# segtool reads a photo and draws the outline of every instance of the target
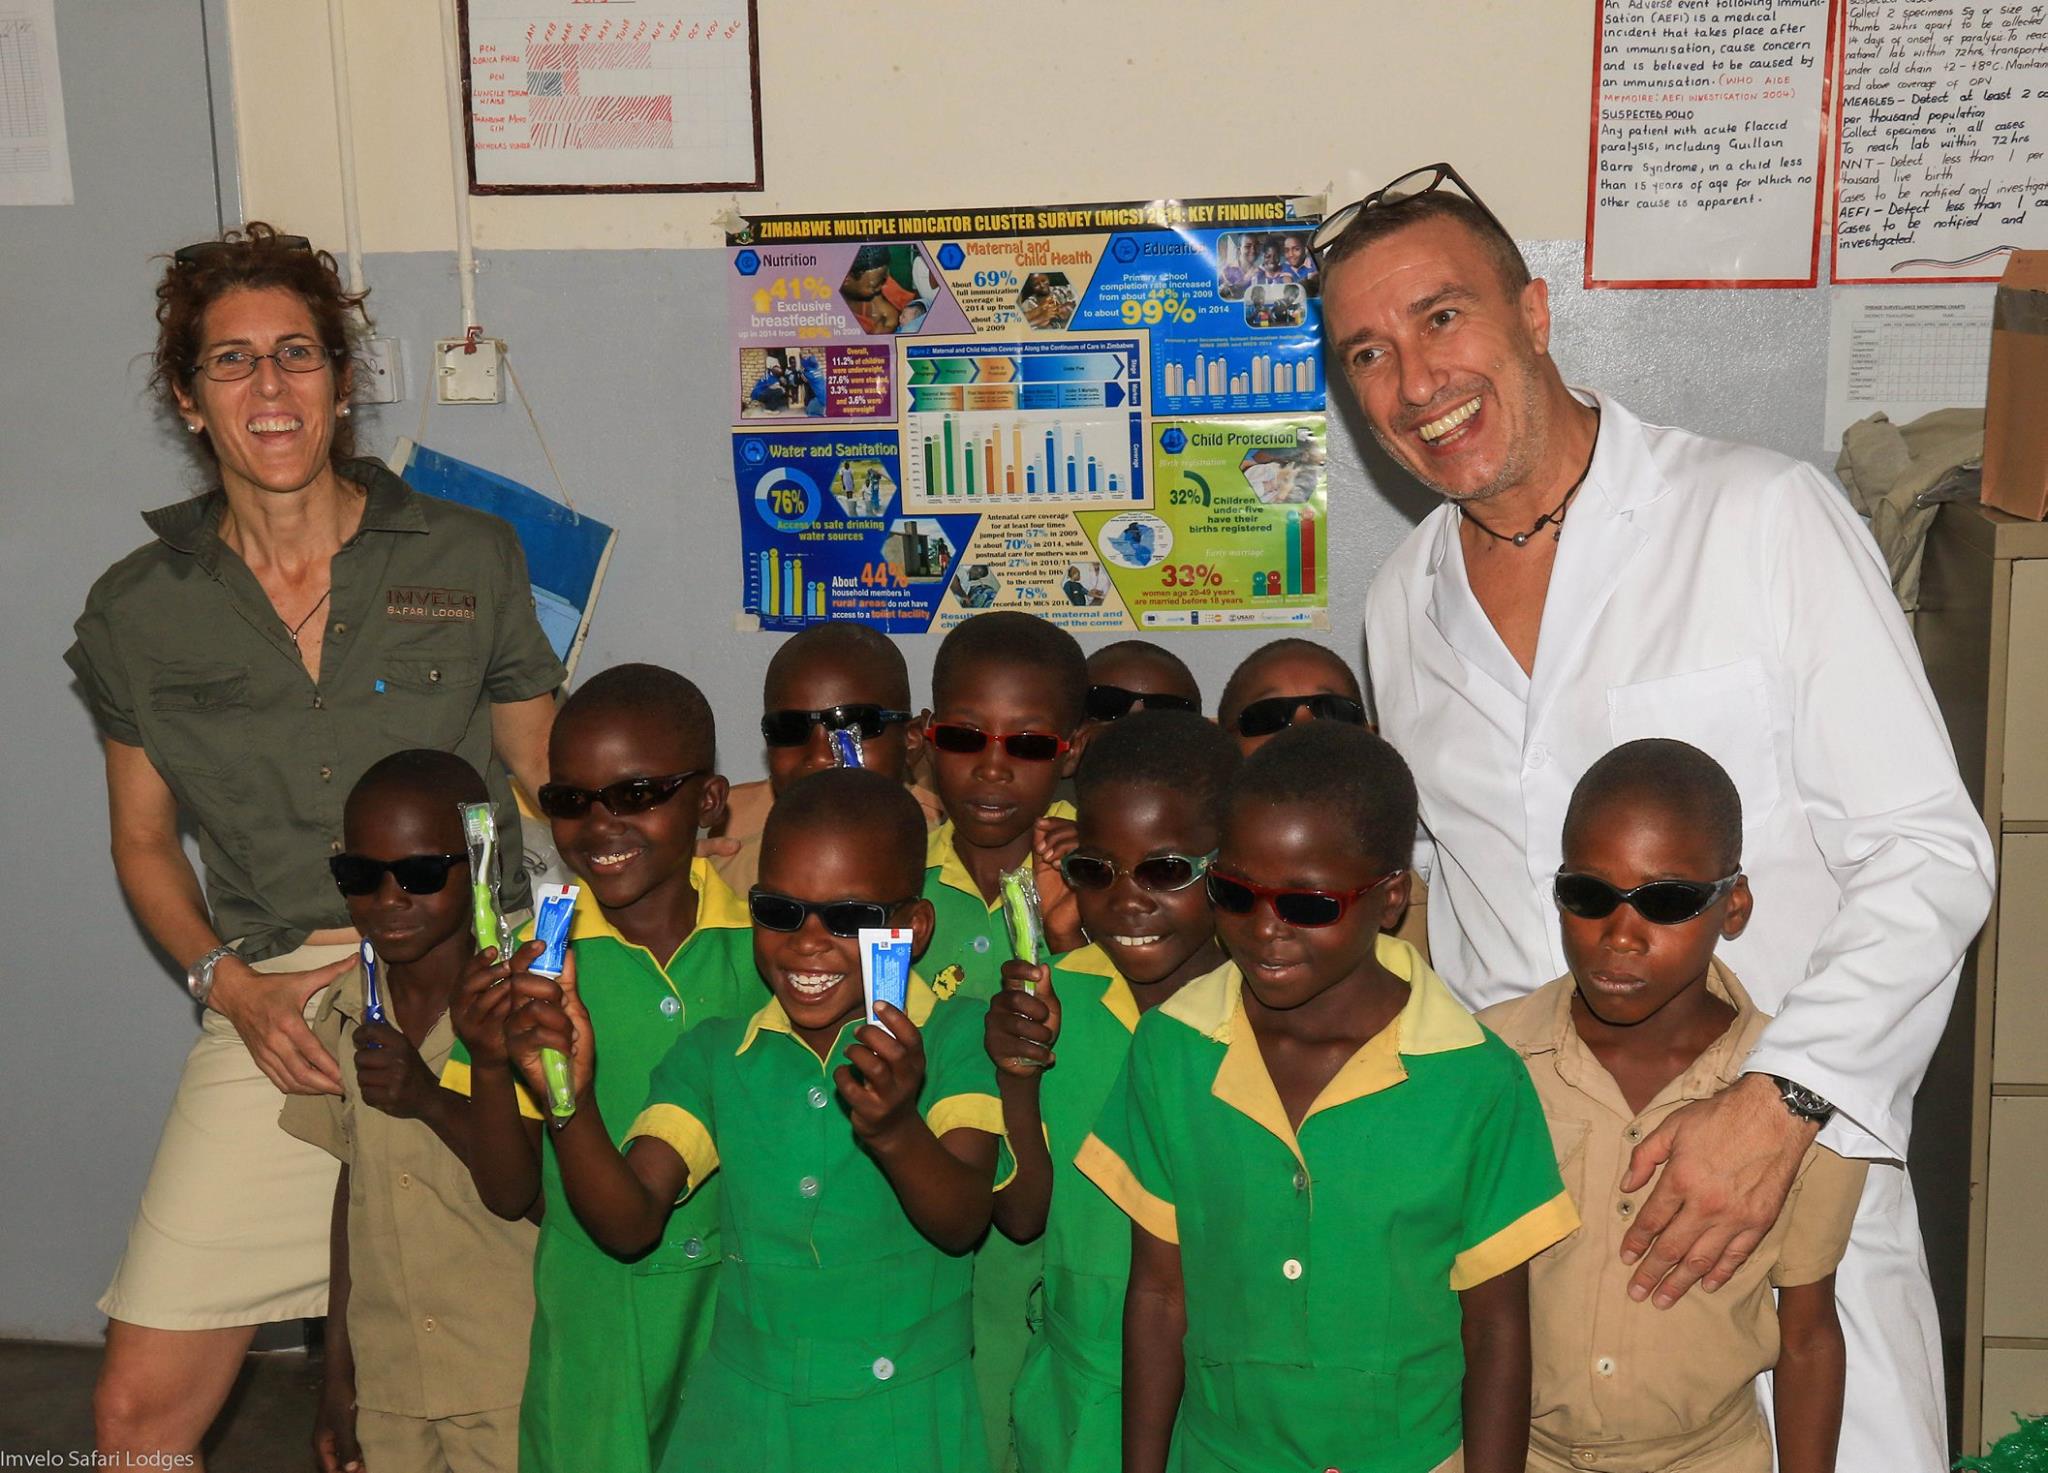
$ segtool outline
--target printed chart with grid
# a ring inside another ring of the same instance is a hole
[[[30,19],[0,15],[0,173],[42,173],[50,167],[48,104],[39,63],[39,37]]]
[[[1972,405],[1983,402],[1990,347],[1990,334],[1973,325],[1879,321],[1858,327],[1851,339],[1849,386],[1858,398],[1879,405],[1934,404]]]

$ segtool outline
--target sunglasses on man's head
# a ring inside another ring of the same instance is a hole
[[[599,802],[616,817],[642,813],[670,801],[686,783],[708,772],[701,769],[666,776],[626,779],[595,790],[554,783],[542,785],[535,796],[542,814],[551,819],[573,820],[585,816],[593,804]]]
[[[1402,870],[1391,871],[1367,885],[1349,892],[1334,892],[1312,889],[1265,886],[1211,869],[1207,877],[1209,895],[1214,909],[1232,915],[1249,915],[1262,899],[1282,922],[1304,930],[1336,925],[1356,902],[1401,874]]]
[[[235,241],[210,240],[198,242],[177,249],[173,254],[173,263],[179,266],[203,265],[209,261],[236,254],[259,250],[306,251],[311,249],[309,239],[296,235],[269,235]]]
[[[1120,876],[1128,874],[1141,889],[1156,893],[1171,893],[1189,888],[1206,873],[1215,856],[1215,850],[1205,855],[1197,856],[1170,853],[1148,856],[1126,870],[1106,858],[1075,852],[1065,855],[1060,865],[1062,875],[1072,890],[1105,891],[1112,887]]]
[[[891,709],[869,703],[848,703],[818,710],[783,709],[767,712],[760,722],[765,744],[773,749],[807,745],[814,728],[823,727],[827,732],[854,729],[862,740],[876,740],[891,725],[912,720],[912,712]]]
[[[1161,693],[1140,692],[1109,684],[1095,684],[1088,687],[1085,699],[1085,714],[1090,719],[1103,722],[1119,720],[1136,707],[1151,710],[1173,710],[1199,713],[1199,703],[1184,696]]]
[[[403,891],[417,895],[437,894],[445,888],[450,871],[457,865],[469,862],[465,853],[411,855],[390,862],[351,853],[329,856],[328,865],[337,887],[343,895],[359,897],[374,894],[379,888],[387,871]]]
[[[969,755],[981,753],[993,742],[998,743],[1011,758],[1022,761],[1045,762],[1055,760],[1071,747],[1070,739],[1049,732],[1027,731],[994,734],[974,725],[934,722],[927,726],[927,739],[941,752],[958,755]]]
[[[1325,218],[1316,229],[1309,242],[1309,254],[1320,266],[1326,252],[1361,219],[1374,209],[1392,207],[1448,186],[1468,201],[1508,240],[1513,238],[1499,220],[1449,163],[1440,162],[1408,172],[1352,204],[1342,207]]]
[[[1252,737],[1272,734],[1291,726],[1301,710],[1306,709],[1313,719],[1330,719],[1357,725],[1365,724],[1365,710],[1360,701],[1330,693],[1268,697],[1248,703],[1238,712],[1235,729],[1243,736]]]
[[[829,934],[842,939],[854,939],[862,929],[889,928],[891,916],[915,896],[887,904],[851,899],[823,902],[805,901],[756,886],[749,890],[748,903],[752,923],[760,929],[790,934],[801,929],[812,914],[819,916]]]
[[[1678,925],[1696,918],[1733,887],[1741,877],[1740,870],[1714,882],[1673,879],[1652,881],[1624,891],[1594,876],[1560,870],[1554,881],[1554,900],[1561,910],[1580,919],[1603,920],[1626,902],[1646,921],[1659,926]]]

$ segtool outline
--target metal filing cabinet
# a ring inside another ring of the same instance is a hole
[[[2013,1427],[2013,1413],[2048,1414],[2048,1276],[2041,1242],[2048,1231],[2048,527],[1973,505],[1944,506],[1928,542],[1915,633],[1967,782],[1978,800],[1999,855],[2000,884],[1993,912],[1971,955],[1949,1030],[1920,1097],[1912,1161],[1944,1323],[1963,1451],[1977,1452]]]

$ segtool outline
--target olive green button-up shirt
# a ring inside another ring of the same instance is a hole
[[[528,900],[509,776],[492,751],[490,707],[547,694],[567,678],[538,624],[522,549],[513,530],[498,518],[415,492],[378,462],[356,459],[339,469],[368,494],[360,527],[333,557],[320,679],[310,678],[288,631],[249,568],[217,535],[225,501],[218,491],[144,515],[156,539],[117,563],[93,585],[66,656],[104,737],[143,749],[197,828],[209,907],[218,935],[243,939],[242,956],[253,961],[284,954],[313,930],[349,924],[325,860],[341,849],[341,807],[351,787],[371,764],[398,749],[426,747],[452,751],[483,772],[497,808],[504,906],[512,910]]]

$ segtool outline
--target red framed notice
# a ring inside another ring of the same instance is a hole
[[[642,0],[459,0],[466,141],[472,194],[632,193],[759,190],[763,183],[756,0],[718,0],[687,12]]]
[[[1841,50],[1840,118],[1836,140],[1831,276],[1837,284],[1997,281],[2010,250],[2048,248],[2048,6],[1918,0],[1849,0]]]
[[[1597,0],[1584,277],[1587,288],[1812,287],[1817,281],[1838,0],[1758,0],[1738,6],[1682,7],[1663,0]]]

